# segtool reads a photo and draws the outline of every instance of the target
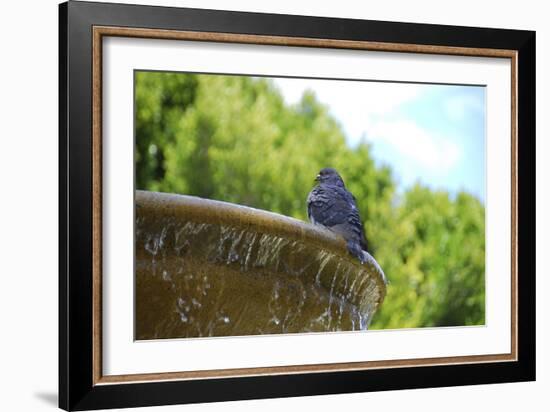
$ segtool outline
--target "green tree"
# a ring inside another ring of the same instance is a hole
[[[182,115],[191,105],[195,98],[197,84],[198,80],[196,76],[183,75],[178,73],[167,73],[136,71],[135,76],[135,165],[137,187],[152,190],[158,190],[165,175],[165,169],[164,164],[166,152],[166,147],[175,141],[180,132],[178,125]]]
[[[472,325],[484,323],[484,272],[485,266],[484,207],[472,196],[461,192],[454,201],[444,192],[434,192],[417,184],[406,193],[402,202],[396,209],[391,233],[381,242],[377,259],[391,279],[387,298],[377,314],[372,327],[377,328]]]

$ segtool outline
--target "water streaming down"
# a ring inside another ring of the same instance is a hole
[[[187,196],[138,191],[136,195],[136,320],[136,340],[171,338],[364,330],[384,298],[386,289],[383,272],[371,256],[364,265],[347,253],[344,241],[329,230],[281,215],[228,203]]]

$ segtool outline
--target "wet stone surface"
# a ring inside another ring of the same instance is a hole
[[[331,232],[288,217],[236,205],[191,197],[138,191],[136,197],[136,340],[170,338],[318,332],[366,329],[373,314],[384,299],[385,289],[382,271],[372,257],[364,266],[347,253],[344,242]]]

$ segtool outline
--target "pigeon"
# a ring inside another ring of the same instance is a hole
[[[332,231],[342,236],[347,241],[347,248],[350,254],[359,259],[362,265],[366,262],[367,256],[363,251],[367,251],[367,242],[365,237],[364,230],[354,196],[346,188],[343,180],[335,169],[331,168],[323,168],[316,177],[317,184],[310,192],[307,199],[307,211],[309,219],[313,224],[325,226]]]

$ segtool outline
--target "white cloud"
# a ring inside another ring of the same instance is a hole
[[[403,156],[414,161],[420,166],[434,171],[445,172],[449,171],[459,162],[461,155],[461,149],[457,144],[448,139],[443,138],[432,133],[420,127],[414,122],[407,120],[399,120],[397,121],[383,121],[377,122],[367,129],[367,140],[374,143],[385,143],[391,146],[397,152]]]
[[[351,144],[356,143],[365,132],[366,127],[372,116],[386,115],[395,111],[403,104],[413,100],[424,90],[425,86],[415,84],[371,82],[361,81],[345,81],[301,79],[274,78],[274,82],[281,91],[287,104],[297,104],[306,90],[313,90],[320,101],[329,105],[330,112],[342,125]]]
[[[386,113],[393,110],[405,102],[413,100],[421,91],[423,86],[415,84],[359,81],[304,79],[280,78],[273,78],[274,83],[281,91],[286,102],[292,104],[299,102],[304,91],[309,89],[315,92],[320,101],[328,102],[332,105],[347,101],[356,104],[358,108],[366,110],[372,113]]]
[[[467,115],[471,114],[473,112],[482,113],[484,112],[483,101],[476,96],[472,95],[456,95],[446,100],[444,104],[446,114],[451,120],[456,121],[464,121]]]
[[[417,100],[429,90],[430,86],[420,84],[321,80],[275,78],[274,82],[281,91],[287,104],[297,104],[306,90],[313,90],[320,101],[329,105],[330,111],[343,127],[349,144],[354,145],[364,136],[374,144],[375,152],[383,144],[385,147],[383,160],[392,163],[398,171],[403,169],[406,165],[395,164],[397,160],[391,157],[399,156],[399,160],[407,162],[407,168],[418,174],[423,170],[431,175],[445,174],[458,164],[462,155],[460,146],[447,137],[423,128],[402,112],[402,105]],[[444,108],[455,120],[463,117],[478,103],[466,95],[451,99]]]
[[[384,143],[391,146],[400,155],[413,161],[419,166],[429,169],[433,172],[445,173],[455,167],[459,161],[461,156],[461,148],[450,139],[446,139],[427,130],[420,127],[414,122],[407,120],[384,120],[373,123],[366,131],[367,140],[374,143]]]

